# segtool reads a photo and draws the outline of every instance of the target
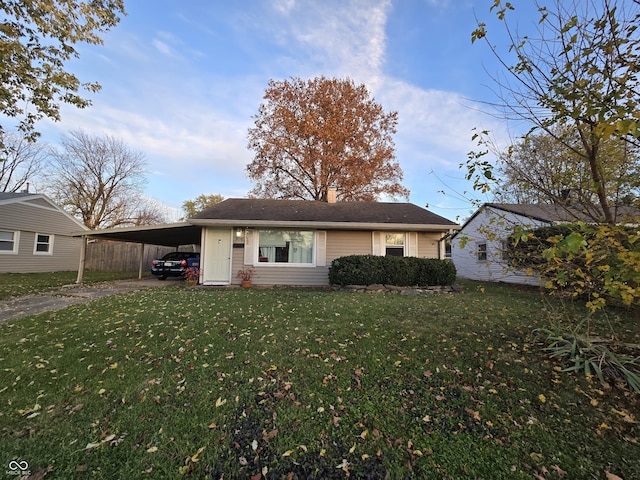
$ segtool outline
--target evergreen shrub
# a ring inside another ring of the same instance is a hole
[[[418,258],[413,257],[377,256],[371,255],[352,255],[335,259],[329,269],[329,279],[331,284],[338,285],[365,285],[380,284],[400,286],[445,286],[454,284],[456,276],[456,270],[454,264],[447,260]]]

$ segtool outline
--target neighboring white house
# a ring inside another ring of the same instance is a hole
[[[0,194],[0,272],[14,272],[18,273],[64,271],[77,270],[82,239],[70,236],[72,232],[88,230],[83,224],[56,205],[46,195],[23,193],[4,193]]]
[[[504,257],[506,240],[516,226],[531,228],[574,222],[578,219],[590,221],[578,212],[564,206],[539,204],[512,204],[486,203],[477,210],[451,238],[451,257],[456,267],[458,276],[469,279],[535,285],[539,285],[540,281],[536,276],[528,275],[523,271],[517,271],[510,267]],[[637,221],[638,211],[631,207],[618,207],[615,214],[619,222]]]

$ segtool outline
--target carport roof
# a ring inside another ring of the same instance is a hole
[[[201,240],[201,226],[193,225],[185,222],[171,224],[107,229],[93,231],[75,232],[72,236],[86,236],[90,238],[102,239],[176,247],[183,245],[196,244],[200,244]]]

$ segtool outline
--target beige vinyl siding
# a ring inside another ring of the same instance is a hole
[[[308,286],[321,286],[328,285],[328,271],[332,261],[337,258],[350,255],[362,255],[373,254],[372,231],[355,231],[331,230],[326,232],[326,266],[274,265],[263,265],[259,263],[253,264],[256,272],[252,281],[257,285],[285,285]],[[438,240],[442,237],[442,232],[428,233],[417,233],[417,253],[419,257],[430,258],[438,258]],[[239,284],[240,280],[235,276],[236,272],[244,266],[247,257],[244,248],[234,248],[232,256],[232,284]]]
[[[418,234],[418,257],[423,258],[439,258],[439,241],[442,237],[442,233],[440,232],[433,233],[429,232],[422,232]]]
[[[78,269],[81,245],[81,239],[72,237],[68,234],[83,229],[78,223],[42,199],[35,200],[10,203],[0,205],[0,230],[7,231],[19,231],[19,244],[17,254],[0,254],[0,272],[47,272],[73,270]],[[35,234],[45,234],[53,237],[53,249],[51,255],[34,255]]]
[[[256,285],[281,285],[304,286],[320,286],[328,284],[328,266],[323,267],[301,266],[278,266],[270,265],[268,266],[259,264],[254,266],[255,274],[252,280]],[[233,248],[232,257],[232,273],[231,284],[240,284],[240,279],[235,275],[244,265],[244,248]]]
[[[328,267],[334,259],[344,256],[353,255],[368,255],[372,254],[372,236],[371,231],[327,231],[326,258],[326,262]]]
[[[297,267],[263,266],[264,267],[257,266],[254,278],[254,283],[262,285],[279,285],[302,286],[319,286],[328,285],[328,267]]]
[[[315,266],[262,265],[258,263],[254,267],[256,271],[253,280],[255,284],[266,285],[328,286],[328,272],[331,262],[336,258],[347,255],[358,254],[371,254],[371,231],[326,231],[325,266]],[[239,284],[240,280],[235,275],[237,271],[243,267],[245,260],[245,249],[234,248],[232,258],[232,284]],[[319,252],[315,251],[314,256]]]

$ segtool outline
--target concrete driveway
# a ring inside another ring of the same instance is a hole
[[[160,282],[156,278],[140,280],[127,280],[88,285],[69,285],[56,290],[13,298],[5,301],[0,302],[0,322],[10,321],[45,312],[58,310],[74,304],[84,303],[107,296],[139,290],[166,286],[181,283],[182,280]]]

